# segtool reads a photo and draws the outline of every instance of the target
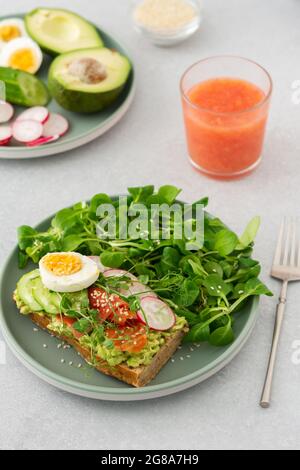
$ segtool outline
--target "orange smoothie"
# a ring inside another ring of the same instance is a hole
[[[183,98],[183,106],[189,153],[193,164],[199,169],[216,176],[232,176],[240,174],[255,167],[261,155],[268,112],[268,101],[265,94],[260,88],[248,81],[235,78],[225,77],[223,78],[209,79],[193,86]]]

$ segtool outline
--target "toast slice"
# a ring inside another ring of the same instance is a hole
[[[188,327],[186,327],[181,330],[175,332],[167,338],[165,343],[156,354],[149,365],[133,368],[121,363],[121,364],[115,366],[111,366],[105,361],[98,359],[96,365],[92,364],[97,370],[107,375],[115,378],[135,387],[142,387],[148,384],[159,372],[164,365],[165,365],[175,352],[180,344],[183,337],[188,332]],[[77,339],[68,337],[46,329],[50,322],[50,318],[32,312],[29,316],[34,323],[43,329],[54,335],[75,348],[88,363],[92,363],[92,359],[90,350],[82,345]]]

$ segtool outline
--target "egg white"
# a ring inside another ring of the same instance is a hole
[[[10,67],[10,59],[13,54],[18,51],[24,49],[30,49],[33,54],[35,63],[33,69],[29,72],[33,74],[38,71],[42,63],[43,59],[43,55],[41,50],[37,43],[32,40],[31,38],[27,37],[19,37],[21,38],[14,39],[9,42],[5,44],[0,53],[0,66]]]
[[[57,276],[47,269],[44,263],[48,255],[46,255],[39,261],[39,267],[42,283],[43,281],[44,286],[53,291],[63,293],[72,292],[76,292],[89,287],[98,279],[100,272],[95,262],[86,256],[73,252],[65,254],[72,254],[80,259],[82,267],[80,271],[69,275]],[[54,254],[63,254],[65,253],[51,253]]]
[[[25,24],[23,20],[19,18],[7,18],[7,19],[0,21],[0,28],[2,27],[9,26],[13,26],[17,27],[20,32],[21,36],[19,36],[19,38],[28,36],[25,26]],[[0,38],[0,50],[11,41],[2,41]]]

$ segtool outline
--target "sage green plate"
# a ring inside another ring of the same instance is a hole
[[[13,292],[18,280],[24,272],[18,269],[18,251],[16,247],[9,256],[3,270],[0,282],[0,326],[5,339],[13,352],[28,369],[47,382],[63,390],[79,395],[92,398],[119,401],[143,400],[168,395],[188,388],[203,381],[217,372],[229,363],[239,352],[249,337],[255,324],[258,313],[258,297],[250,299],[246,306],[235,317],[234,329],[236,336],[234,343],[226,347],[218,348],[207,344],[183,345],[148,386],[138,389],[129,386],[115,379],[104,375],[87,365],[73,349],[56,348],[60,341],[41,330],[36,331],[35,327],[28,317],[20,315],[12,299]],[[38,225],[37,230],[46,230],[49,226],[52,216]],[[26,270],[31,271],[35,266],[31,265]],[[79,363],[83,366],[78,368]],[[47,344],[47,348],[42,347]]]
[[[128,110],[133,100],[135,89],[135,76],[133,68],[123,91],[114,104],[105,110],[97,113],[87,115],[69,112],[61,108],[53,99],[47,107],[52,112],[59,113],[67,118],[70,124],[70,128],[65,136],[61,137],[58,141],[34,148],[30,148],[23,145],[11,145],[0,148],[0,159],[22,159],[43,157],[61,153],[81,146],[97,138],[102,135],[118,123]],[[101,29],[97,28],[103,39],[106,47],[116,49],[129,58],[128,54],[120,44],[106,32]],[[43,81],[47,82],[48,69],[52,58],[45,54],[43,64],[38,74]],[[17,114],[26,108],[14,106]],[[5,19],[9,17],[1,17],[0,20]],[[22,17],[22,15],[12,15],[17,16]]]

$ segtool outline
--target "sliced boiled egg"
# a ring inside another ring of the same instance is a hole
[[[9,18],[4,20],[0,21],[0,48],[1,48],[6,44],[14,39],[22,37],[27,36],[27,31],[26,33],[25,25],[23,20],[18,18]]]
[[[9,67],[27,72],[34,74],[38,71],[42,63],[43,57],[40,47],[33,40],[28,37],[20,37],[9,42],[4,46],[0,54],[0,65],[5,67]]]
[[[45,287],[56,292],[75,292],[86,288],[92,285],[97,280],[100,273],[98,266],[94,261],[86,256],[73,252],[60,252],[58,253],[49,253],[42,258],[39,263],[39,268],[42,281]]]

